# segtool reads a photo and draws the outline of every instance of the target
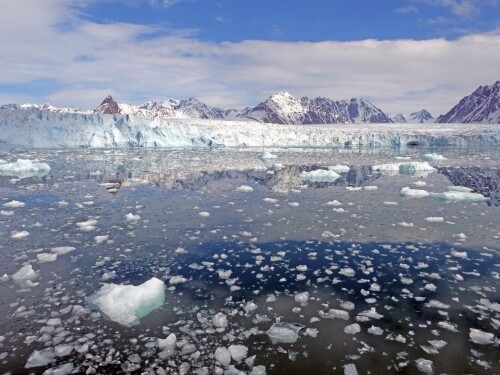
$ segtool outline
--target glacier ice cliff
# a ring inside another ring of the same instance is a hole
[[[237,121],[206,120],[194,119],[148,119],[139,116],[73,113],[58,113],[40,110],[2,110],[0,112],[0,148],[64,148],[87,147],[168,147],[182,148],[203,147],[340,147],[361,145],[374,147],[381,146],[390,146],[394,147],[416,144],[426,146],[500,146],[500,129],[499,125],[475,124],[365,124],[301,125],[282,125]]]

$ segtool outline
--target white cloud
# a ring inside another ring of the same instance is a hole
[[[466,36],[454,41],[439,39],[418,41],[410,40],[379,41],[369,40],[350,42],[327,41],[318,43],[263,41],[252,41],[215,43],[200,41],[191,33],[176,32],[170,33],[159,27],[120,23],[100,24],[81,18],[70,2],[63,0],[47,0],[42,3],[37,0],[5,0],[5,12],[0,13],[0,52],[2,56],[2,68],[0,72],[0,84],[25,84],[36,80],[53,81],[59,88],[46,97],[34,98],[31,94],[12,96],[12,100],[7,100],[7,94],[0,89],[0,98],[3,102],[20,101],[51,101],[54,105],[88,108],[95,106],[109,93],[114,94],[118,100],[137,103],[150,99],[164,99],[170,97],[197,97],[211,104],[225,107],[254,105],[276,90],[287,90],[297,96],[323,96],[339,99],[365,96],[384,110],[392,112],[411,112],[425,107],[435,115],[445,112],[461,98],[480,85],[491,83],[499,79],[497,63],[500,59],[500,32]]]
[[[418,8],[417,8],[414,6],[408,5],[410,6],[406,6],[398,8],[393,12],[400,14],[403,14],[418,13]]]
[[[444,7],[450,10],[452,14],[458,17],[465,18],[469,18],[478,14],[479,14],[482,8],[490,6],[495,6],[500,4],[500,0],[417,0],[415,1],[427,3],[432,5]]]

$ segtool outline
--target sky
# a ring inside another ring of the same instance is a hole
[[[425,108],[435,116],[446,112],[463,97],[482,85],[491,84],[500,79],[500,0],[90,0],[0,0],[0,103],[50,103],[56,106],[88,109],[96,106],[110,93],[118,102],[140,104],[146,101],[194,97],[210,105],[226,108],[239,108],[256,105],[274,92],[287,91],[297,97],[328,97],[333,99],[366,98],[386,112],[407,114]]]

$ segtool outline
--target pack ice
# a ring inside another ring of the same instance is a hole
[[[163,306],[165,299],[165,286],[163,281],[154,277],[142,284],[137,286],[130,285],[106,284],[98,291],[87,298],[87,302],[91,305],[95,306],[110,319],[124,326],[130,326],[138,324],[141,318],[145,317],[153,311]]]

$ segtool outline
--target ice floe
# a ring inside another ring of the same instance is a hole
[[[90,304],[95,306],[110,319],[125,326],[130,326],[138,324],[140,319],[146,316],[155,310],[163,306],[165,298],[165,286],[163,281],[154,277],[142,284],[137,286],[131,285],[106,284],[94,294],[86,299]]]
[[[24,159],[19,159],[15,162],[11,163],[0,164],[0,175],[9,176],[15,176],[21,178],[34,177],[32,176],[42,177],[46,175],[51,169],[48,164],[30,160]]]
[[[297,341],[300,330],[303,329],[303,326],[295,324],[284,322],[278,322],[273,324],[267,332],[267,334],[271,340],[273,344],[282,343],[293,343]]]
[[[313,182],[332,182],[340,178],[339,174],[332,170],[326,170],[319,169],[308,172],[305,171],[300,174],[301,179]]]

